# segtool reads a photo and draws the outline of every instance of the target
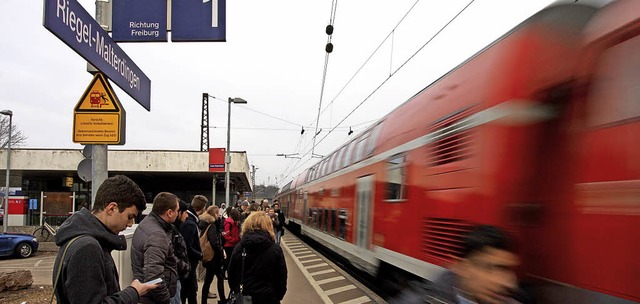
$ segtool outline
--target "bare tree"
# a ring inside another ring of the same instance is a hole
[[[0,148],[4,149],[7,145],[8,141],[9,129],[9,117],[3,115],[0,119]],[[11,133],[11,144],[12,148],[21,146],[26,143],[27,138],[13,123]]]

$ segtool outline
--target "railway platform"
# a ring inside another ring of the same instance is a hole
[[[372,303],[386,303],[385,301],[345,272],[336,265],[308,246],[288,231],[282,239],[282,246],[286,261],[288,271],[287,292],[281,304],[349,304]],[[6,272],[21,270],[31,270],[35,285],[51,285],[52,270],[55,257],[56,246],[50,246],[50,250],[37,252],[34,256],[26,259],[4,258],[0,260],[0,272]],[[208,299],[207,304],[213,304],[218,303],[218,298]],[[215,280],[211,287],[210,292],[217,293]],[[200,293],[203,281],[199,281],[198,291]],[[225,280],[225,292],[229,291],[228,286]]]

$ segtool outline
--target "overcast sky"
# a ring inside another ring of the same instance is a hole
[[[122,43],[118,44],[151,80],[151,112],[147,111],[128,95],[112,84],[127,113],[126,146],[112,146],[108,149],[163,150],[200,150],[201,94],[206,91],[220,100],[210,100],[210,144],[212,148],[226,146],[227,104],[227,97],[240,97],[248,101],[248,105],[232,105],[231,151],[247,151],[250,163],[257,167],[256,184],[282,185],[319,159],[309,159],[320,98],[327,37],[324,30],[330,19],[332,1],[328,0],[227,0],[227,42],[195,43]],[[469,0],[419,1],[387,41],[349,85],[344,86],[414,4],[416,0],[340,0],[337,5],[333,37],[334,51],[330,55],[322,105],[325,110],[320,117],[316,154],[326,155],[351,138],[347,135],[350,126],[357,133],[379,119],[433,81],[530,16],[552,2],[548,0],[476,0],[454,21],[410,60],[405,62],[467,4]],[[14,111],[14,123],[27,137],[26,148],[83,148],[72,142],[73,109],[92,78],[86,71],[86,62],[65,44],[42,26],[43,0],[1,0],[0,6],[3,16],[0,21],[0,108]],[[394,75],[352,114],[347,115],[395,71]],[[275,157],[278,153],[307,155],[300,160]],[[94,1],[81,0],[81,4],[93,15],[95,11]],[[307,132],[300,135],[302,125]],[[342,124],[329,133],[343,119]]]

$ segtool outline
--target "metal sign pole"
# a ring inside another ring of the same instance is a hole
[[[92,207],[95,203],[95,200],[98,188],[108,177],[108,145],[92,145],[92,179],[91,183],[92,195],[91,199],[92,201]],[[96,0],[95,4],[96,6],[96,21],[100,24],[103,29],[109,29],[110,22],[111,17],[109,13],[111,4],[111,1],[100,0]]]

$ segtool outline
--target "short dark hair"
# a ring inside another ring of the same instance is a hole
[[[280,205],[277,201],[278,200],[274,201],[274,202],[272,206],[273,207],[277,205],[277,206],[281,206]]]
[[[178,211],[184,212],[187,211],[189,206],[188,205],[184,200],[180,200],[179,202],[179,206]]]
[[[167,192],[161,192],[154,197],[152,211],[157,214],[160,215],[164,214],[167,210],[173,210],[176,208],[176,204],[179,200],[177,196],[171,193]]]
[[[121,212],[130,207],[135,205],[140,213],[146,208],[146,201],[144,193],[134,181],[123,175],[116,175],[106,179],[100,186],[97,191],[92,211],[97,212],[104,210],[111,202],[116,202],[120,212]]]
[[[489,225],[480,225],[473,228],[467,235],[464,243],[464,247],[462,253],[462,257],[465,258],[477,252],[480,252],[484,250],[488,247],[508,251],[512,251],[511,243],[509,237],[505,231],[497,227]]]
[[[200,211],[200,210],[204,209],[204,208],[208,202],[208,200],[205,196],[201,195],[196,195],[192,200],[191,204],[192,208],[196,211]]]

